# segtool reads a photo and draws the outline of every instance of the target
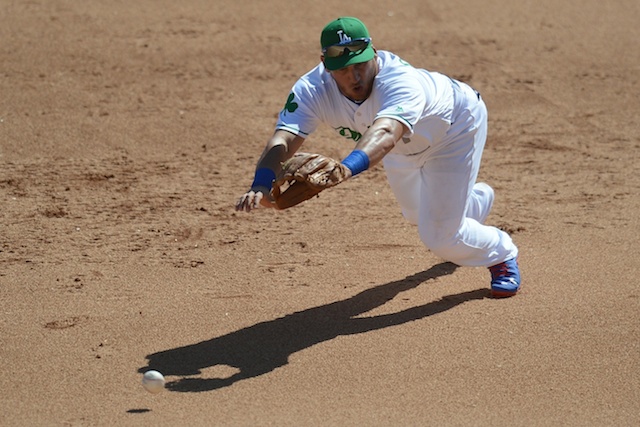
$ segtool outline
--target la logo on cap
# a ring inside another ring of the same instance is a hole
[[[350,36],[346,35],[343,30],[338,30],[337,33],[340,39],[340,44],[351,41],[352,40]]]

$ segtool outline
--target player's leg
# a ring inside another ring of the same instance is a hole
[[[383,163],[388,182],[400,206],[403,216],[412,224],[417,225],[419,216],[419,201],[421,190],[421,172],[420,165],[415,159],[401,155],[389,154],[383,158]]]
[[[466,217],[474,219],[482,224],[484,224],[492,208],[494,200],[494,191],[487,183],[476,183],[473,187],[471,194],[468,201],[467,208]]]
[[[475,183],[486,138],[486,109],[481,102],[473,112],[474,117],[479,126],[469,132],[465,132],[445,146],[433,151],[422,169],[421,190],[419,213],[419,231],[422,241],[437,255],[458,265],[490,267],[500,265],[517,257],[518,250],[508,234],[501,230],[481,223],[489,212],[493,199],[493,192],[490,187]],[[503,269],[495,274],[492,269],[493,282],[500,277],[517,273],[512,268],[508,272]],[[518,272],[517,287],[510,282],[507,286],[516,291],[520,281]]]
[[[463,266],[481,266],[488,267],[516,256],[517,250],[506,233],[494,227],[486,226],[466,215],[468,205],[473,193],[473,183],[468,182],[474,178],[469,167],[460,168],[454,158],[429,159],[423,170],[424,175],[418,225],[420,236],[425,245],[437,255],[447,260]]]

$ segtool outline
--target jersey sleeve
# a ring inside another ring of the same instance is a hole
[[[313,90],[311,86],[301,78],[293,87],[290,92],[283,108],[280,112],[276,126],[276,130],[285,130],[296,135],[306,138],[318,128],[320,122],[320,118],[317,112]]]

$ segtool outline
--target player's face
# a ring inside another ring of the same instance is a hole
[[[336,70],[330,72],[338,87],[342,94],[354,101],[360,102],[366,100],[371,93],[373,86],[374,79],[377,73],[377,64],[376,57],[369,61],[352,65]]]

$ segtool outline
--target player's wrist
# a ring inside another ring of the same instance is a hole
[[[343,159],[341,163],[349,169],[354,176],[368,169],[370,164],[370,161],[368,156],[364,151],[360,150],[353,150],[347,157]]]
[[[256,170],[253,183],[252,182],[251,188],[265,187],[268,191],[272,188],[276,175],[274,171],[268,168],[260,168]]]

